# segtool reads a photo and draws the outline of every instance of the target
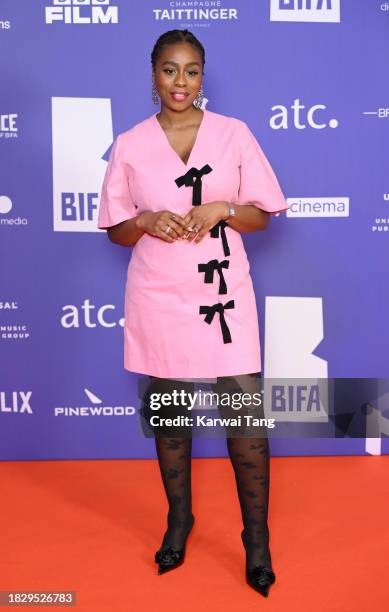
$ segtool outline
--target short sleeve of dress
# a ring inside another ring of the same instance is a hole
[[[275,174],[261,147],[253,134],[245,122],[239,120],[238,142],[238,146],[240,162],[240,186],[238,200],[238,204],[246,204],[251,203],[273,215],[277,216],[283,211],[289,208]]]
[[[125,163],[123,155],[123,146],[120,134],[114,142],[110,154],[101,192],[100,202],[97,227],[100,229],[105,229],[120,223],[133,217],[137,214],[135,205],[130,192],[128,170]]]

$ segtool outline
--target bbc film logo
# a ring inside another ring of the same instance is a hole
[[[68,25],[83,25],[96,24],[101,25],[118,24],[118,7],[110,4],[110,0],[53,0],[52,6],[45,6],[45,20],[46,24],[61,23]]]

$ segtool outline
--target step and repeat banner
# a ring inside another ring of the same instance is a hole
[[[152,102],[150,53],[157,38],[166,30],[189,28],[205,47],[204,107],[245,121],[258,139],[277,176],[290,208],[270,221],[267,231],[244,234],[258,306],[264,378],[304,377],[329,382],[339,390],[339,379],[347,380],[345,395],[338,393],[338,417],[320,414],[324,434],[303,428],[313,409],[312,389],[293,389],[284,383],[282,408],[277,415],[284,435],[271,439],[272,455],[371,454],[388,453],[389,413],[377,408],[385,393],[376,380],[388,378],[387,348],[389,344],[387,266],[389,250],[389,104],[387,75],[389,3],[376,0],[141,0],[2,0],[0,7],[0,242],[1,246],[0,327],[1,372],[0,389],[0,459],[155,458],[154,441],[142,434],[138,412],[139,376],[123,369],[124,290],[131,249],[112,244],[97,225],[100,192],[111,144],[116,136],[159,110]],[[206,437],[193,440],[193,456],[226,456],[225,439]],[[358,419],[355,438],[345,426]],[[298,413],[299,428],[290,423],[293,410]]]

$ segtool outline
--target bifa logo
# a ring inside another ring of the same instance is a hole
[[[336,23],[340,22],[340,0],[271,0],[270,21],[277,21],[313,22],[332,22]]]
[[[323,297],[280,296],[265,296],[265,316],[266,324],[265,333],[264,406],[265,414],[272,415],[277,411],[279,421],[307,422],[311,423],[314,416],[314,422],[328,423],[328,402],[327,391],[328,363],[325,355],[326,349],[320,351],[320,343],[325,340],[324,331]]]
[[[51,24],[55,22],[61,22],[67,24],[118,24],[118,7],[114,6],[110,6],[110,0],[53,0],[53,5],[45,7],[45,18],[46,24]]]
[[[53,186],[53,231],[74,231],[99,232],[97,225],[97,218],[100,193],[107,165],[103,156],[113,141],[111,103],[110,99],[81,98],[52,98]]]

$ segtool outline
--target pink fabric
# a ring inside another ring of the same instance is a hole
[[[125,297],[124,366],[129,371],[167,378],[211,378],[262,371],[261,362],[257,307],[246,253],[241,234],[227,225],[225,232],[231,253],[225,256],[221,237],[211,237],[210,231],[198,245],[184,240],[170,243],[145,233],[134,246],[128,268]],[[286,210],[288,206],[275,175],[259,144],[245,122],[205,109],[196,140],[186,165],[171,146],[155,114],[145,119],[117,137],[112,148],[102,190],[98,221],[98,228],[104,229],[131,218],[143,211],[171,210],[184,216],[192,207],[193,186],[177,186],[175,179],[186,174],[193,167],[199,170],[208,164],[213,170],[202,176],[202,202],[227,201],[239,204],[251,203],[273,214]],[[211,324],[205,323],[205,314],[199,314],[199,307],[220,303],[225,304],[232,300],[235,306],[223,312],[232,342],[224,342],[219,312],[215,313]],[[229,262],[223,273],[227,288],[227,294],[219,294],[219,274],[215,269],[212,283],[206,283],[204,272],[198,272],[198,264],[213,260]]]

